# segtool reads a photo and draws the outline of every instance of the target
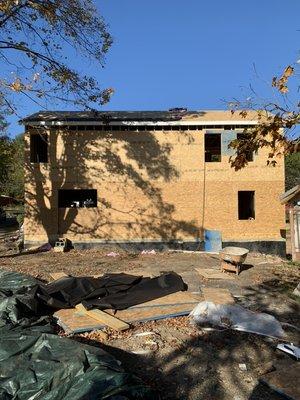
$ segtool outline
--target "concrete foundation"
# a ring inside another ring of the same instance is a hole
[[[86,249],[99,248],[99,249],[108,248],[114,246],[127,251],[138,252],[145,250],[150,250],[154,249],[157,251],[178,250],[199,251],[204,251],[204,242],[196,241],[185,242],[173,241],[161,241],[133,242],[116,242],[112,241],[102,242],[97,241],[81,242],[74,241],[72,244],[75,249],[86,250]],[[256,252],[260,253],[278,255],[282,257],[286,257],[286,244],[285,240],[279,241],[269,241],[249,241],[223,242],[222,247],[233,246],[248,248],[250,252]],[[33,246],[45,244],[41,242],[26,241],[24,245],[25,248],[29,248]]]

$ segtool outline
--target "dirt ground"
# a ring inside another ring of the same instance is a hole
[[[269,399],[274,400],[282,398],[260,383],[259,379],[262,374],[274,367],[278,369],[291,368],[295,361],[288,356],[275,350],[278,341],[257,335],[225,330],[220,331],[203,329],[192,325],[188,316],[170,319],[137,324],[127,331],[120,333],[108,331],[108,339],[103,341],[97,331],[87,334],[77,335],[74,339],[102,347],[119,359],[127,369],[142,378],[145,382],[158,390],[162,399],[251,400]],[[0,256],[0,268],[27,273],[46,281],[50,280],[49,273],[62,271],[75,276],[99,275],[108,272],[125,272],[136,274],[156,275],[163,271],[174,271],[180,274],[188,285],[191,292],[200,292],[205,287],[228,288],[237,302],[251,310],[271,313],[281,322],[300,326],[299,300],[291,294],[300,279],[300,266],[277,257],[258,254],[249,254],[245,266],[240,275],[231,280],[218,279],[208,280],[201,277],[194,268],[206,268],[219,269],[219,260],[217,255],[201,253],[177,252],[165,252],[148,255],[128,253],[115,249],[108,250],[89,250],[83,251],[73,250],[67,253],[56,253],[52,251],[44,253],[12,256],[8,254]],[[288,340],[299,344],[299,332],[292,327],[284,326]],[[116,257],[106,256],[112,250],[120,254]]]

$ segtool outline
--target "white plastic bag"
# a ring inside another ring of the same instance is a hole
[[[217,304],[205,301],[200,303],[194,308],[190,314],[196,324],[202,325],[207,324],[215,326],[253,333],[266,336],[282,338],[285,334],[279,322],[275,317],[265,313],[257,313],[246,309],[238,305],[222,304]]]

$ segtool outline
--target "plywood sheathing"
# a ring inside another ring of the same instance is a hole
[[[212,279],[231,280],[235,278],[233,277],[235,276],[224,273],[223,273],[219,270],[212,269],[210,268],[206,269],[204,268],[195,268],[195,269],[198,273],[198,274],[207,279]]]
[[[107,310],[105,312],[95,309],[89,311],[84,308],[82,304],[77,305],[75,309],[63,309],[54,313],[54,317],[58,319],[60,326],[68,333],[74,333],[102,329],[107,326],[113,329],[122,330],[130,328],[128,323],[168,318],[177,316],[188,315],[197,304],[198,302],[202,300],[202,296],[198,294],[192,294],[188,292],[178,292],[154,300],[137,305],[121,311]],[[49,274],[54,279],[59,279],[68,276],[64,273],[60,272]],[[148,276],[150,274],[140,269],[136,275]]]
[[[192,294],[188,292],[178,292],[158,299],[153,300],[121,311],[108,310],[104,311],[108,314],[128,323],[141,322],[151,320],[156,320],[174,317],[177,316],[188,315],[199,302],[203,300],[202,296],[198,294]],[[99,329],[103,329],[105,326],[104,322],[96,321],[91,313],[78,312],[76,309],[64,309],[56,312],[54,316],[58,319],[59,323],[67,333],[74,333],[94,330]]]
[[[29,128],[25,140],[26,207],[24,224],[25,242],[44,242],[57,235],[57,231],[71,240],[90,243],[110,240],[119,241],[176,240],[197,240],[202,228],[220,230],[224,241],[249,240],[281,240],[280,229],[285,228],[284,209],[277,199],[284,189],[284,163],[282,159],[276,159],[277,163],[274,168],[269,168],[266,164],[269,149],[261,149],[251,162],[239,172],[230,167],[228,155],[222,156],[222,162],[204,163],[204,131],[173,131],[108,132],[98,131],[64,132],[54,129],[50,131],[49,159],[51,163],[37,165],[33,168],[30,162]],[[98,208],[81,208],[73,211],[74,218],[69,218],[70,210],[57,209],[57,193],[63,176],[65,189],[91,187],[98,190]],[[255,190],[255,220],[238,221],[237,193],[240,190]],[[79,149],[85,149],[79,162],[78,157]],[[118,164],[111,169],[111,160],[118,160]],[[109,163],[103,154],[112,155]],[[221,118],[221,114],[217,111],[214,118]],[[112,206],[106,208],[101,199]],[[168,220],[168,224],[161,224],[161,220]],[[229,120],[238,116],[228,116]],[[159,167],[154,165],[153,159]]]
[[[57,319],[58,323],[63,329],[67,334],[72,334],[91,331],[96,330],[102,330],[105,326],[101,323],[93,318],[78,311],[74,308],[70,309],[62,309],[54,313],[54,317]]]
[[[102,324],[116,330],[121,331],[129,329],[130,325],[118,318],[103,311],[96,309],[86,310],[84,306],[81,304],[79,304],[75,306],[76,310],[83,314],[84,316],[88,316],[98,321]]]
[[[233,297],[229,291],[228,289],[216,288],[202,288],[202,291],[205,301],[212,302],[215,304],[232,304],[235,302]]]
[[[63,272],[58,272],[54,273],[51,273],[49,274],[50,276],[53,280],[57,280],[65,277],[68,277],[68,275]]]

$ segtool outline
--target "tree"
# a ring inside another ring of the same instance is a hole
[[[22,199],[24,192],[24,150],[23,135],[19,135],[14,139],[9,138],[8,136],[2,135],[0,138],[0,155],[1,153],[0,162],[0,194],[5,194],[17,198]]]
[[[5,135],[1,135],[0,138],[0,194],[7,194],[6,191],[6,187],[8,179],[8,172],[11,161],[11,157],[12,153],[11,144],[9,138]]]
[[[300,184],[300,152],[292,154],[286,156],[285,163],[286,187],[286,190],[288,190],[295,186]]]
[[[272,165],[276,165],[276,157],[282,157],[291,154],[300,152],[300,138],[296,128],[300,121],[300,101],[295,105],[288,101],[287,94],[289,91],[288,83],[290,78],[294,75],[294,67],[288,66],[279,78],[273,76],[272,85],[281,96],[281,102],[268,102],[259,107],[255,104],[247,102],[234,102],[229,104],[232,114],[237,113],[246,119],[250,109],[258,109],[257,114],[258,124],[251,128],[246,129],[241,139],[237,139],[231,142],[230,147],[236,150],[236,154],[230,160],[232,166],[237,170],[241,169],[248,163],[246,155],[250,152],[256,152],[261,148],[267,147],[269,151],[267,164]]]
[[[11,142],[12,155],[11,160],[10,166],[8,174],[7,190],[7,194],[18,199],[22,199],[24,195],[24,142],[23,133],[14,138]]]
[[[102,68],[104,64],[104,57],[113,42],[103,18],[99,15],[92,0],[0,0],[0,60],[1,64],[0,93],[1,104],[6,108],[6,112],[17,113],[17,95],[22,95],[43,107],[43,101],[51,100],[52,104],[55,100],[77,105],[83,108],[93,109],[107,102],[112,93],[112,89],[102,89],[94,77],[80,73],[72,67],[72,58],[76,52],[88,59],[96,61]]]

